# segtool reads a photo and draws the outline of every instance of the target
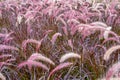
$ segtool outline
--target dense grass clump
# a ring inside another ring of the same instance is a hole
[[[104,80],[119,79],[120,77],[119,67],[120,53],[119,55],[120,49],[120,37],[119,39],[120,31],[120,2],[117,0],[105,0],[101,1],[91,0],[2,0],[0,3],[0,78],[3,80],[95,80],[99,79]]]

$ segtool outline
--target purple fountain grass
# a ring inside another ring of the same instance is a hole
[[[21,24],[23,17],[20,15],[18,15],[17,20],[18,24]]]
[[[61,63],[70,58],[79,58],[80,60],[81,56],[80,55],[73,52],[71,52],[64,54],[60,59],[60,61]]]
[[[72,23],[72,22],[77,24],[81,24],[80,23],[78,20],[74,19],[69,19],[67,22],[67,24]]]
[[[0,51],[7,50],[13,50],[18,51],[20,50],[16,47],[5,45],[0,44]]]
[[[56,21],[61,21],[65,27],[66,25],[67,27],[67,24],[63,18],[59,17],[58,18],[57,16]]]
[[[8,67],[6,73],[4,73],[8,80],[17,80],[12,76],[8,76],[11,75],[19,74],[19,79],[32,80],[33,78],[37,80],[41,77],[44,76],[42,79],[46,80],[51,78],[52,79],[59,79],[55,77],[57,76],[61,80],[67,79],[71,80],[72,79],[77,79],[77,78],[85,80],[96,80],[99,76],[104,74],[106,70],[107,66],[109,66],[118,59],[119,61],[119,54],[116,54],[114,59],[105,64],[104,60],[109,60],[110,56],[114,51],[119,49],[119,45],[120,41],[119,32],[120,21],[119,12],[120,14],[119,1],[117,0],[103,0],[99,1],[93,0],[40,0],[2,0],[0,3],[0,60],[1,58],[0,65],[1,73],[5,72],[3,67]],[[74,64],[66,61],[71,58],[74,59],[79,59],[73,66],[74,69],[70,69],[67,74],[63,69],[70,66]],[[45,70],[44,72],[40,71],[42,70],[34,67],[40,67]],[[12,74],[11,69],[17,73]],[[19,69],[24,69],[25,71],[21,72]],[[14,69],[16,66],[16,64],[18,69]],[[58,74],[60,70],[62,73]],[[14,54],[18,52],[20,54]],[[20,55],[24,53],[26,55]],[[23,68],[27,66],[29,68]],[[9,66],[11,70],[9,70]],[[31,69],[31,71],[29,70],[27,69]],[[54,73],[58,71],[58,73]]]
[[[74,47],[71,39],[69,40],[68,41],[68,45],[71,47],[72,51]]]
[[[25,66],[27,65],[29,69],[30,71],[32,67],[32,66],[39,67],[40,67],[45,70],[49,71],[48,67],[40,62],[35,61],[31,60],[26,60],[28,61],[25,61],[21,63],[18,65],[18,69],[20,69]]]
[[[105,52],[106,51],[106,47],[101,45],[96,45],[95,44],[94,49],[98,47],[102,48]]]
[[[66,63],[62,63],[60,64],[51,71],[49,75],[47,80],[49,80],[52,75],[57,71],[70,66],[74,63],[66,62]]]
[[[114,46],[110,48],[105,52],[104,56],[104,60],[107,60],[105,61],[109,60],[110,56],[115,50],[120,49],[120,45],[115,45],[117,46]]]
[[[14,32],[12,31],[13,32],[2,34],[4,33],[0,33],[0,37],[4,37],[7,38],[11,36]]]
[[[49,63],[53,65],[55,65],[55,63],[50,59],[46,57],[39,53],[33,53],[29,58],[28,60],[34,60],[32,61],[39,60]]]
[[[8,63],[16,61],[16,59],[14,58],[12,58],[7,60],[4,62]]]
[[[22,43],[22,48],[25,52],[26,50],[28,42],[29,43],[33,43],[37,45],[36,47],[36,51],[38,51],[40,47],[43,40],[42,38],[40,41],[33,39],[26,39],[28,40],[24,40]]]
[[[51,41],[54,46],[56,40],[58,36],[62,36],[62,34],[60,33],[55,33],[52,37]]]
[[[98,26],[102,26],[106,28],[107,26],[105,23],[101,22],[97,22],[99,21],[95,22],[92,22],[91,25]]]
[[[4,55],[0,55],[0,59],[3,58],[13,57],[11,56],[13,55],[7,54],[2,54]]]
[[[104,35],[104,39],[107,39],[109,35],[109,33],[112,28],[113,27],[107,27],[105,31],[104,32],[103,37]]]
[[[13,64],[11,63],[4,62],[0,62],[0,68],[1,70],[3,66],[13,66]]]
[[[65,26],[61,28],[63,29],[63,31],[66,36],[68,36],[68,34],[67,27]]]
[[[114,73],[118,71],[120,66],[120,62],[117,63],[113,65],[112,66],[108,71],[106,75],[106,80],[112,80],[110,78],[114,76],[112,75],[116,74]]]
[[[111,37],[109,38],[104,40],[102,44],[104,44],[109,41],[116,41],[118,43],[120,43],[120,42],[117,38],[116,40],[116,37]]]
[[[13,55],[7,54],[2,54],[4,55],[0,55],[0,59],[2,60],[3,59],[7,59],[5,60],[0,62],[0,69],[4,66],[11,66],[12,65],[13,66],[12,62],[11,64],[10,62],[12,58],[13,60],[12,56],[13,58]],[[14,59],[14,61],[15,61],[15,60]]]
[[[0,71],[0,77],[2,80],[6,80],[6,78]]]

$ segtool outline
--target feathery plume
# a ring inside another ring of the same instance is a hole
[[[63,18],[59,17],[57,17],[56,21],[61,21],[65,27],[66,25],[67,27],[67,24]]]
[[[29,58],[28,60],[34,60],[32,61],[36,60],[40,60],[44,61],[53,65],[55,65],[55,63],[50,59],[46,57],[39,53],[33,53]]]
[[[4,33],[6,34],[0,33],[0,37],[4,37],[7,38],[5,39],[10,38],[10,36],[15,32],[11,31],[10,33]]]
[[[73,51],[73,44],[71,38],[69,41],[68,39],[68,44],[72,49]]]
[[[32,39],[26,39],[28,40],[24,40],[22,43],[22,49],[25,50],[26,50],[27,46],[28,43],[32,43],[37,44],[36,49],[37,52],[40,47],[43,40],[42,38],[40,41]]]
[[[108,71],[106,75],[106,80],[110,80],[111,76],[112,78],[113,76],[120,68],[120,62],[119,62],[115,64],[108,70]]]
[[[108,37],[109,33],[112,28],[113,27],[107,27],[106,30],[105,29],[103,36],[104,34],[104,39],[108,39]]]
[[[13,64],[5,62],[0,62],[0,69],[4,66],[13,66]]]
[[[0,71],[0,77],[2,80],[6,80],[6,78]]]
[[[37,45],[36,50],[37,52],[41,46],[41,44],[43,40],[42,38]]]
[[[74,63],[68,62],[64,63],[62,63],[60,64],[51,71],[49,75],[47,80],[49,80],[52,74],[53,74],[57,71],[70,66]]]
[[[5,45],[0,44],[0,51],[5,50],[14,50],[18,51],[19,49],[15,47],[11,46]]]
[[[107,61],[112,53],[113,52],[118,49],[120,49],[120,45],[116,45],[118,46],[114,46],[108,49],[104,55],[104,60],[106,60]]]
[[[48,67],[40,62],[30,60],[26,60],[28,61],[25,61],[21,63],[18,65],[18,69],[20,69],[25,66],[26,66],[26,64],[31,71],[32,66],[40,67],[48,71],[49,70]]]
[[[106,43],[108,41],[117,41],[115,42],[120,43],[120,41],[114,37],[110,37],[112,38],[105,39],[102,44],[102,45]]]
[[[20,24],[22,22],[22,18],[23,18],[20,14],[19,16],[18,14],[17,19],[18,24]]]
[[[107,25],[105,23],[101,22],[97,22],[99,21],[95,22],[90,23],[95,26],[101,26],[107,28]]]
[[[7,35],[5,34],[0,33],[0,37],[5,37]]]
[[[63,31],[67,37],[68,35],[67,27],[63,26],[65,27],[62,27]]]
[[[62,36],[62,34],[60,33],[55,33],[52,37],[51,41],[54,46],[54,44],[58,36]]]
[[[26,39],[28,40],[24,40],[22,43],[22,48],[25,49],[26,49],[26,47],[28,43],[32,43],[39,44],[39,41],[32,39]]]
[[[80,58],[82,57],[78,54],[71,52],[69,53],[68,53],[64,55],[60,58],[60,61],[61,63],[70,58]]]
[[[0,59],[3,58],[12,57],[12,55],[8,54],[2,54],[4,55],[0,55]]]
[[[120,78],[111,78],[108,80],[120,80]],[[107,80],[104,78],[99,78],[101,79],[96,79],[99,80]]]
[[[13,58],[10,58],[12,59],[9,59],[5,61],[6,63],[15,61],[17,59]]]
[[[77,24],[81,23],[77,20],[75,19],[69,19],[67,22],[68,24],[72,22],[76,23]]]

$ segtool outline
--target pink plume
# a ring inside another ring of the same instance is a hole
[[[107,60],[105,61],[109,60],[111,54],[115,51],[119,49],[120,49],[120,45],[115,45],[117,46],[113,46],[106,51],[104,55],[104,60]]]
[[[68,44],[72,49],[73,51],[73,44],[71,38],[69,41],[68,39]]]
[[[31,60],[27,60],[27,61],[20,63],[18,66],[19,69],[27,65],[30,70],[31,70],[32,66],[40,67],[48,71],[49,70],[48,67],[40,62],[33,61]]]
[[[71,66],[73,63],[67,62],[66,63],[62,63],[60,64],[51,71],[49,75],[48,79],[49,80],[49,79],[51,76],[51,75],[55,73],[55,72],[67,67]]]
[[[67,60],[68,59],[72,58],[76,58],[80,59],[82,57],[80,55],[73,52],[69,52],[69,53],[63,55],[60,59],[60,61],[61,63]]]
[[[2,45],[1,43],[0,47],[0,51],[5,50],[14,50],[18,51],[19,49],[15,47],[6,45]]]
[[[12,62],[16,60],[15,58],[12,58],[5,61],[7,63]]]
[[[106,75],[106,80],[110,80],[111,76],[112,78],[115,73],[116,72],[120,69],[120,62],[119,62],[115,64],[108,70],[108,71]]]
[[[4,37],[7,38],[11,36],[14,32],[12,31],[13,32],[2,34],[4,33],[0,33],[0,37]]]
[[[0,77],[2,80],[6,80],[6,78],[0,71]]]
[[[55,65],[55,63],[50,59],[46,57],[39,53],[33,53],[29,58],[28,60],[39,60],[44,61],[53,65]]]
[[[54,44],[58,36],[62,36],[62,34],[60,33],[55,33],[52,37],[51,41],[54,46]]]
[[[37,52],[41,46],[41,44],[43,40],[42,38],[37,45],[36,50]]]
[[[9,57],[12,57],[12,55],[8,54],[3,54],[5,55],[0,55],[0,59],[3,58],[7,57],[5,58]]]
[[[4,66],[10,66],[14,64],[4,62],[0,62],[0,69]]]
[[[26,50],[27,44],[30,43],[39,44],[39,41],[32,39],[26,39],[28,40],[24,40],[22,43],[22,48]]]
[[[63,30],[66,36],[68,36],[68,33],[66,25],[65,27],[62,27]]]

